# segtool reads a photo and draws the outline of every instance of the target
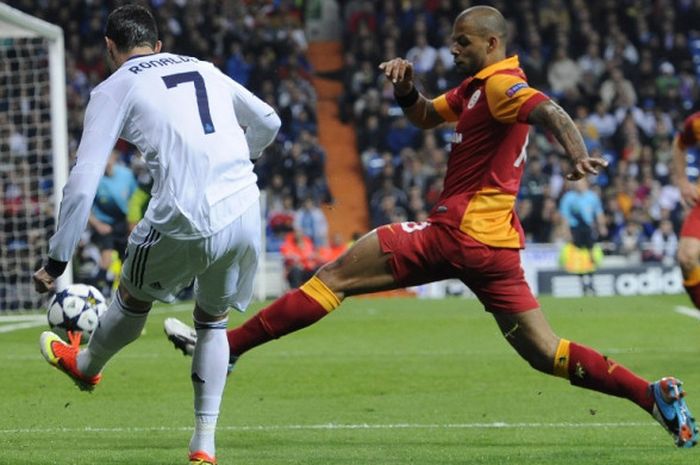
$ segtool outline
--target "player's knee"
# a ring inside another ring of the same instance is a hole
[[[228,310],[224,309],[216,312],[212,311],[208,311],[203,308],[198,304],[195,304],[195,308],[193,312],[193,316],[195,321],[206,322],[206,323],[219,321],[226,319],[228,315]]]
[[[679,264],[684,271],[689,271],[693,269],[698,263],[698,250],[692,247],[682,246],[678,248],[677,257]]]
[[[332,291],[336,293],[342,292],[343,284],[342,271],[339,265],[335,262],[331,262],[324,265],[316,272],[315,276],[319,279]]]
[[[118,289],[119,294],[124,305],[130,309],[137,312],[142,312],[144,313],[149,312],[152,306],[152,301],[144,301],[137,299],[131,295],[125,287],[120,285]]]

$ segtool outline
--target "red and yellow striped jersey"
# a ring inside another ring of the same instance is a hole
[[[685,149],[699,143],[700,141],[700,112],[696,112],[688,116],[684,121],[682,131],[679,133],[678,138],[681,148]]]
[[[517,55],[486,67],[474,76],[465,80],[457,87],[434,99],[433,104],[440,115],[447,121],[457,122],[449,157],[443,192],[430,214],[430,222],[449,224],[458,228],[478,241],[495,247],[520,248],[524,247],[524,235],[514,207],[525,163],[529,126],[525,123],[531,110],[549,97],[528,86],[524,72],[520,69]]]

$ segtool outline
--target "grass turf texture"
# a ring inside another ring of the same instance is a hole
[[[572,387],[566,381],[535,372],[504,342],[492,318],[472,299],[429,300],[353,298],[319,324],[251,351],[240,361],[227,385],[219,424],[217,456],[221,464],[271,465],[390,464],[578,464],[621,464],[700,463],[700,449],[677,450],[666,432],[631,402]],[[192,391],[189,376],[189,360],[173,349],[162,333],[162,321],[171,314],[189,322],[189,305],[157,306],[149,319],[145,334],[109,363],[102,382],[92,394],[83,393],[41,358],[37,340],[44,326],[0,334],[0,362],[4,379],[0,404],[0,464],[185,464],[192,422]],[[685,296],[623,298],[541,299],[545,312],[558,335],[593,346],[650,380],[670,373],[685,381],[689,405],[700,416],[700,321],[673,312],[675,305],[688,305]],[[247,315],[231,315],[231,324],[241,323]]]

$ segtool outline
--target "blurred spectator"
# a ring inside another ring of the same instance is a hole
[[[301,207],[294,213],[294,228],[301,231],[312,240],[315,247],[325,246],[328,241],[328,226],[327,221],[323,212],[316,204],[313,198],[307,197],[301,201]]]
[[[600,56],[600,52],[596,43],[592,42],[587,45],[586,53],[580,56],[577,62],[579,68],[582,74],[590,74],[595,81],[598,81],[605,71],[605,63]]]
[[[425,34],[418,34],[415,38],[415,45],[407,51],[405,59],[413,63],[415,71],[422,74],[430,72],[438,58],[438,53],[436,49],[429,44]]]
[[[660,261],[668,265],[672,263],[674,259],[678,245],[678,238],[673,228],[673,223],[669,220],[662,220],[657,228],[651,236],[650,247],[646,256],[646,260]]]
[[[644,237],[641,225],[634,220],[628,220],[622,229],[615,238],[616,252],[629,258],[637,261],[641,259],[641,253]]]
[[[607,107],[602,100],[595,103],[595,112],[588,116],[588,121],[596,130],[601,139],[606,139],[611,137],[615,133],[617,126],[617,122],[615,117],[607,111]]]
[[[247,86],[250,79],[250,74],[253,66],[249,58],[245,55],[240,42],[235,41],[230,44],[229,56],[226,62],[226,74],[230,77],[244,86]]]
[[[414,147],[420,134],[420,130],[410,123],[405,116],[402,115],[395,118],[388,131],[386,137],[386,144],[393,154],[398,155],[403,147]]]
[[[118,150],[113,150],[107,162],[104,175],[99,182],[91,214],[88,223],[92,229],[91,241],[99,248],[101,256],[100,263],[100,270],[96,279],[96,285],[106,296],[111,294],[112,285],[117,276],[109,271],[114,261],[114,251],[121,260],[126,247],[128,235],[128,229],[127,216],[129,199],[137,188],[137,183],[132,171],[120,162],[121,154]]]
[[[616,67],[611,70],[609,78],[602,82],[600,89],[600,98],[606,107],[621,105],[628,106],[636,104],[637,96],[632,83],[624,76],[623,72],[620,68]]]
[[[137,186],[128,201],[127,220],[129,234],[137,224],[144,216],[151,197],[151,191],[153,184],[153,180],[150,174],[146,168],[145,162],[141,157],[133,156],[131,160],[131,167],[137,182]]]
[[[299,229],[295,229],[286,235],[280,249],[284,262],[287,280],[290,288],[296,288],[312,277],[318,267],[318,260],[317,251],[314,246],[312,240]]]
[[[576,62],[569,57],[564,47],[558,47],[555,52],[553,59],[549,64],[548,77],[550,88],[555,97],[563,95],[569,91],[577,91],[577,86],[581,79],[581,70]]]
[[[330,262],[341,256],[349,247],[347,242],[343,240],[342,233],[337,232],[332,235],[328,244],[321,247],[318,249],[319,263],[322,264]]]
[[[607,235],[607,227],[600,197],[590,188],[586,177],[578,181],[572,183],[572,189],[566,192],[562,197],[560,205],[561,217],[569,227],[571,236],[570,242],[563,247],[561,254],[561,259],[567,271],[589,277],[583,280],[584,290],[590,293],[595,293],[590,275],[596,270],[602,258],[602,249],[596,243],[599,237]]]
[[[289,194],[282,196],[281,204],[276,203],[268,210],[267,217],[266,233],[267,237],[267,251],[278,251],[284,239],[288,233],[294,230],[294,225],[295,213],[293,197]]]
[[[579,247],[591,248],[598,237],[607,235],[605,220],[601,201],[599,197],[594,191],[590,189],[586,178],[571,183],[572,189],[566,192],[562,197],[560,204],[560,212],[563,219],[569,227],[571,231],[572,241]]]

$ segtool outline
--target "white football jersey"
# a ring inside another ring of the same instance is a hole
[[[280,126],[279,118],[271,107],[209,63],[190,57],[166,53],[132,57],[93,90],[86,111],[83,132],[77,155],[77,161],[70,174],[61,206],[57,231],[50,241],[49,257],[61,261],[69,261],[87,222],[98,183],[104,172],[108,158],[118,138],[131,142],[139,149],[153,178],[152,197],[145,215],[154,228],[163,234],[176,238],[208,237],[232,222],[254,202],[258,201],[259,193],[250,159],[260,155],[263,149],[272,142]]]

